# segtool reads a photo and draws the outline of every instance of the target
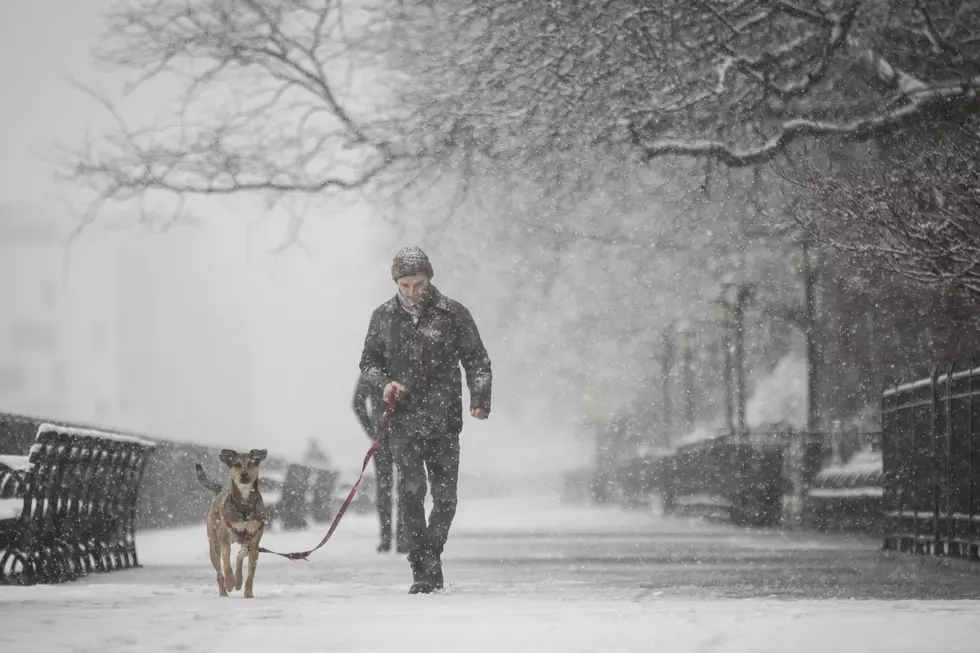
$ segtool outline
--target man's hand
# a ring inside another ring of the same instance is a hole
[[[405,390],[404,385],[398,382],[392,381],[387,384],[384,389],[383,394],[384,401],[387,402],[391,401],[392,397]]]
[[[487,419],[486,411],[482,408],[477,408],[471,409],[471,416],[479,420],[483,420]]]

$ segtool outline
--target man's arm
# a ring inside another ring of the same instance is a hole
[[[371,417],[368,411],[367,405],[371,390],[370,386],[361,375],[358,380],[353,399],[352,407],[356,416],[367,434],[373,435]]]
[[[362,379],[368,386],[383,389],[390,380],[384,353],[385,349],[381,321],[381,310],[376,310],[372,315],[365,340],[359,365],[362,375]]]
[[[490,359],[471,313],[461,304],[459,314],[461,333],[459,356],[465,372],[470,396],[470,410],[480,408],[488,416],[491,408],[492,373]]]

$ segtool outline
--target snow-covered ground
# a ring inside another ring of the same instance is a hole
[[[828,652],[977,651],[980,633],[980,577],[879,557],[871,539],[736,530],[686,519],[665,520],[645,512],[565,506],[544,500],[464,501],[444,561],[449,590],[436,596],[408,596],[409,572],[404,558],[374,554],[375,523],[371,515],[349,514],[331,542],[306,565],[265,555],[260,561],[253,600],[217,597],[203,527],[139,534],[142,569],[97,575],[69,585],[0,589],[0,650],[15,653],[174,651],[212,653],[356,651],[438,652],[597,651]],[[278,551],[310,547],[322,534],[318,531],[267,535],[263,544]]]

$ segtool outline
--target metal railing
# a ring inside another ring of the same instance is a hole
[[[930,377],[885,389],[882,398],[882,450],[884,482],[885,537],[884,548],[921,554],[978,559],[980,552],[980,440],[976,434],[980,423],[980,366],[958,369],[954,363],[941,366],[936,365]]]

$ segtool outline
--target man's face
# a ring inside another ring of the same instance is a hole
[[[429,285],[429,278],[424,275],[413,275],[397,278],[397,284],[400,292],[407,301],[414,306],[420,304]]]

